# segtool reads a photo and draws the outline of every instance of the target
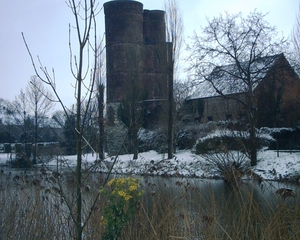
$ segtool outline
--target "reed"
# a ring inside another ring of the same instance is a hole
[[[144,192],[137,206],[136,214],[123,227],[120,239],[128,240],[151,239],[208,239],[262,239],[266,240],[281,239],[300,239],[300,203],[298,197],[293,195],[283,198],[280,194],[276,194],[277,188],[273,183],[264,183],[264,194],[257,183],[248,181],[238,185],[229,185],[220,181],[217,188],[202,179],[149,178],[145,177],[140,185]],[[16,180],[7,173],[1,173],[0,190],[0,233],[1,239],[73,239],[73,223],[62,199],[42,176],[38,175],[27,178],[23,176]],[[105,227],[101,224],[101,218],[103,211],[109,204],[107,196],[101,195],[85,228],[84,239],[101,239],[105,231]],[[90,189],[84,190],[83,197],[85,205],[84,214],[88,214],[91,210],[92,200],[99,191],[101,184],[95,177],[90,180]],[[62,183],[70,190],[69,197],[73,197],[72,190],[72,181],[68,180]],[[200,181],[208,183],[199,185]]]

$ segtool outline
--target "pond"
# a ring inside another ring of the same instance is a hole
[[[259,184],[255,181],[245,180],[238,186],[231,186],[220,180],[188,178],[168,178],[148,176],[133,176],[139,178],[144,192],[135,220],[125,228],[122,239],[262,239],[280,239],[296,239],[300,234],[298,230],[300,213],[299,200],[300,189],[298,185],[286,183],[266,182]],[[0,188],[1,194],[0,201],[1,213],[0,232],[15,239],[55,239],[69,239],[74,229],[71,211],[75,210],[76,196],[76,185],[73,173],[67,168],[52,172],[48,169],[39,169],[29,170],[1,167]],[[92,207],[106,175],[93,172],[85,174],[82,187],[83,201],[83,218],[87,217]],[[108,200],[104,197],[99,196],[98,200],[93,208],[93,213],[85,228],[85,239],[99,239],[103,230],[101,224],[101,216]],[[280,189],[291,189],[293,194],[284,198],[276,192]],[[118,174],[110,177],[123,177]]]

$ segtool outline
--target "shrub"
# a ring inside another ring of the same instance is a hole
[[[276,149],[283,150],[288,150],[297,149],[298,151],[300,144],[300,129],[298,128],[294,129],[290,128],[269,128],[265,127],[260,129],[261,134],[269,135],[269,137],[274,141],[270,141],[269,148],[272,150],[278,150]]]
[[[215,173],[223,178],[225,182],[232,183],[238,183],[244,175],[248,174],[250,170],[249,171],[250,167],[249,161],[244,153],[237,151],[229,151],[226,149],[222,149],[224,150],[216,151],[213,153],[203,155],[208,164],[213,170],[214,168]]]
[[[206,136],[210,133],[216,130],[216,125],[212,123],[205,124],[193,123],[188,123],[190,124],[179,122],[176,127],[175,139],[176,145],[179,150],[188,149],[192,149],[195,145],[198,139]]]
[[[212,151],[217,151],[225,148],[228,150],[237,151],[241,151],[247,153],[248,149],[250,149],[250,143],[249,134],[245,131],[234,131],[223,129],[224,130],[219,130],[203,138],[199,139],[195,147],[196,154],[206,154]],[[256,143],[256,149],[261,149],[266,146],[269,146],[272,141],[272,139],[264,134],[257,134]]]
[[[197,142],[195,150],[196,150],[196,154],[206,154],[212,151],[217,151],[220,149],[226,148],[227,150],[244,151],[247,145],[247,140],[239,137],[233,136],[214,136],[211,138],[206,138],[202,140],[201,140]]]
[[[162,153],[166,152],[167,148],[167,140],[166,135],[163,129],[159,128],[154,130],[152,130],[141,128],[138,133],[139,145],[139,151],[141,152],[145,152],[150,150],[154,150],[158,152],[158,153]]]

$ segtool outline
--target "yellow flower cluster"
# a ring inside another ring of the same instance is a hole
[[[112,189],[112,194],[115,195],[119,196],[123,198],[127,201],[135,196],[141,196],[143,192],[138,190],[139,184],[139,182],[138,184],[139,179],[128,177],[130,178],[119,178],[113,179],[108,182],[108,186]]]
[[[138,187],[137,185],[132,185],[129,187],[129,191],[136,191]]]
[[[119,192],[118,190],[118,195],[122,197],[127,201],[131,198],[132,198],[132,196],[128,194],[121,190]]]

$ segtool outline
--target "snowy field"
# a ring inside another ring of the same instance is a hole
[[[153,150],[148,152],[140,153],[138,160],[133,160],[133,154],[122,155],[115,159],[114,157],[107,157],[103,163],[99,163],[98,169],[106,173],[116,159],[112,172],[112,173],[127,174],[149,174],[163,176],[174,176],[195,177],[208,178],[217,177],[214,173],[214,169],[210,168],[204,158],[189,151],[181,151],[176,153],[173,159],[167,159],[167,154],[159,154]],[[282,178],[289,178],[300,174],[300,152],[280,152],[278,158],[276,151],[267,150],[258,152],[258,164],[252,170],[267,180],[276,180]],[[63,156],[51,161],[46,165],[50,166],[75,166],[76,162],[76,156]],[[89,166],[96,161],[95,155],[89,154],[83,156],[83,162],[84,166]],[[9,158],[9,154],[0,154],[0,163],[5,164]]]

